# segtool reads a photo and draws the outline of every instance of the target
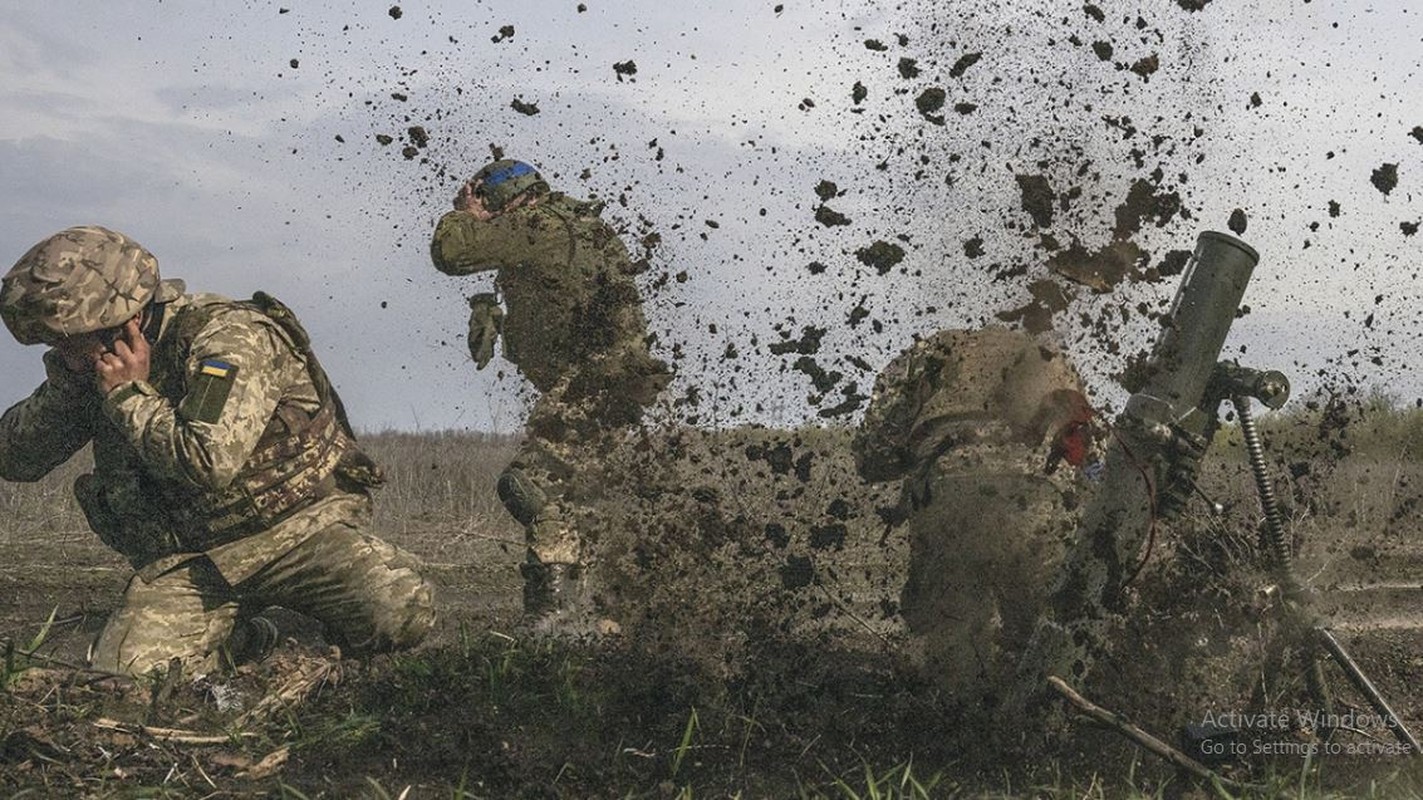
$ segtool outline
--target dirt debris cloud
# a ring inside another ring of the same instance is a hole
[[[475,165],[506,153],[539,162],[557,185],[601,197],[652,265],[643,286],[659,347],[680,371],[663,420],[698,428],[858,421],[877,371],[914,338],[947,327],[1005,324],[1057,339],[1081,367],[1095,404],[1110,414],[1125,397],[1117,382],[1138,368],[1161,326],[1198,231],[1221,228],[1246,237],[1265,255],[1226,353],[1256,366],[1286,370],[1309,402],[1362,402],[1376,385],[1415,394],[1409,341],[1421,323],[1398,283],[1419,221],[1408,186],[1421,126],[1409,117],[1404,68],[1385,62],[1372,77],[1389,88],[1376,103],[1339,95],[1331,53],[1381,32],[1369,15],[1274,1],[1249,10],[1202,2],[1150,7],[1128,2],[1003,4],[973,0],[927,11],[907,3],[860,2],[832,10],[754,8],[761,42],[782,44],[782,70],[747,70],[745,50],[709,51],[709,29],[732,30],[729,18],[641,18],[633,29],[611,8],[561,9],[543,26],[518,9],[423,10],[392,19],[427,33],[397,37],[356,14],[350,24],[300,23],[301,61],[312,64],[352,55],[369,57],[369,69],[330,74],[318,99],[342,129],[297,131],[327,146],[302,162],[341,161],[398,202],[377,213],[418,260],[430,223]],[[844,539],[833,523],[791,527],[767,522],[766,541],[803,544],[779,566],[782,589],[809,587],[823,552]],[[699,501],[731,530],[757,528],[710,489]],[[812,454],[792,443],[746,455],[789,469]],[[810,48],[836,53],[834,63],[803,70]],[[453,350],[459,344],[430,319],[423,330]],[[1372,118],[1344,113],[1346,107],[1377,109]]]
[[[591,191],[615,200],[633,237],[656,237],[653,316],[667,320],[662,335],[699,400],[715,400],[719,421],[788,422],[828,410],[854,418],[847,382],[862,383],[911,337],[940,327],[998,322],[1055,332],[1084,362],[1105,405],[1121,400],[1109,381],[1148,345],[1196,232],[1213,227],[1257,236],[1267,264],[1250,312],[1275,320],[1290,311],[1273,298],[1333,316],[1319,301],[1331,280],[1325,259],[1347,251],[1355,230],[1317,221],[1322,206],[1336,219],[1341,203],[1301,204],[1284,164],[1268,163],[1270,153],[1319,164],[1352,205],[1394,200],[1407,159],[1375,164],[1364,177],[1379,193],[1371,198],[1334,163],[1346,152],[1381,150],[1384,131],[1341,126],[1267,146],[1255,132],[1334,116],[1290,99],[1299,87],[1332,79],[1326,55],[1276,67],[1247,61],[1245,53],[1272,55],[1278,36],[1322,36],[1341,25],[1371,23],[1277,3],[1252,26],[1238,25],[1240,13],[1198,2],[1150,10],[1125,3],[1043,4],[1009,9],[971,2],[917,16],[903,5],[862,3],[846,13],[821,13],[822,44],[842,54],[840,71],[750,79],[785,110],[749,106],[729,122],[748,134],[718,173],[695,161],[701,143],[663,122],[631,139],[606,128],[584,140],[575,127],[587,101],[538,99],[570,73],[614,64],[597,104],[635,127],[639,108],[668,90],[694,100],[699,89],[685,72],[657,62],[660,41],[620,42],[607,51],[627,54],[604,61],[570,24],[567,55],[538,58],[514,19],[455,23],[436,10],[423,22],[459,46],[403,53],[380,73],[341,77],[338,88],[369,96],[351,121],[394,131],[419,120],[435,138],[404,147],[417,170],[392,177],[430,195],[419,200],[434,207],[495,137],[501,146],[557,152]],[[452,31],[488,26],[491,43],[523,48],[507,71],[534,78],[511,106],[485,100],[480,88],[501,63]],[[1346,367],[1359,391],[1387,381],[1389,363],[1359,362],[1347,351],[1304,366],[1303,384]],[[810,321],[832,326],[825,353],[788,359],[767,349]],[[797,142],[807,125],[833,125],[847,134],[834,145]],[[1385,262],[1399,257],[1414,213],[1395,225],[1392,246],[1368,254]],[[766,21],[772,27],[816,15],[794,8]],[[509,111],[546,118],[545,126],[525,131]],[[1376,281],[1382,266],[1358,262],[1362,280]],[[790,279],[787,261],[810,272],[812,280]],[[1341,312],[1332,326],[1353,329],[1357,318]],[[423,235],[415,221],[401,236]],[[1399,124],[1396,140],[1418,127]],[[1289,261],[1320,265],[1285,270]]]

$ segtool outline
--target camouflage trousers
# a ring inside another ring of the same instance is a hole
[[[1027,448],[1014,445],[974,445],[946,453],[925,471],[905,482],[912,510],[907,522],[910,545],[909,571],[900,601],[908,629],[922,637],[927,665],[946,690],[963,699],[981,698],[1007,686],[1026,645],[1075,526],[1076,485],[1066,475],[1042,475],[1042,459]]]
[[[563,375],[538,398],[528,416],[526,438],[498,481],[499,499],[515,519],[525,526],[529,561],[538,564],[581,564],[589,555],[579,532],[581,516],[587,513],[588,503],[600,491],[598,474],[605,455],[619,431],[628,432],[640,422],[644,407],[653,400],[671,377],[662,364],[642,353],[649,366],[640,373],[608,367],[586,366]]]
[[[530,562],[541,564],[579,564],[584,559],[584,546],[575,521],[578,508],[574,483],[579,476],[574,464],[575,451],[580,449],[568,443],[558,443],[531,437],[523,443],[512,461],[499,478],[498,494],[506,508],[524,527]]]
[[[239,621],[270,606],[279,606],[314,617],[325,625],[328,638],[350,656],[407,648],[419,643],[435,623],[432,586],[421,576],[416,558],[363,531],[362,525],[344,519],[328,523],[291,549],[235,583],[230,583],[208,555],[196,554],[153,576],[144,570],[130,578],[121,606],[109,619],[94,648],[93,667],[137,676],[178,658],[189,672],[210,672],[220,667],[223,649]]]

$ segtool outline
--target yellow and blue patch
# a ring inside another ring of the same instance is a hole
[[[205,359],[200,361],[179,407],[179,414],[188,420],[207,423],[215,423],[219,420],[229,398],[238,370],[237,366],[218,359]]]

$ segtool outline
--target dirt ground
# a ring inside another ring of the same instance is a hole
[[[283,617],[290,639],[271,660],[233,676],[133,684],[72,670],[121,593],[128,569],[87,533],[66,489],[82,463],[34,486],[0,485],[5,523],[0,529],[0,638],[11,644],[0,702],[0,789],[48,796],[691,797],[1204,796],[1201,788],[1110,732],[1071,716],[1052,749],[1012,752],[989,747],[984,709],[947,692],[923,659],[925,640],[906,633],[897,609],[910,550],[901,530],[885,523],[898,496],[894,486],[867,487],[853,474],[843,428],[791,432],[756,429],[667,433],[608,453],[602,506],[596,600],[624,624],[624,635],[596,642],[552,642],[531,637],[518,621],[520,535],[489,489],[515,443],[481,437],[389,434],[368,441],[393,476],[381,499],[380,533],[423,558],[438,587],[442,621],[432,641],[413,653],[339,665],[326,659],[318,631]],[[1263,785],[1260,795],[1405,797],[1421,777],[1335,666],[1325,665],[1339,714],[1355,712],[1331,738],[1341,752],[1304,758],[1299,743],[1316,742],[1301,653],[1278,631],[1275,585],[1262,558],[1248,476],[1239,446],[1224,435],[1199,484],[1225,511],[1209,516],[1200,502],[1155,537],[1115,650],[1086,683],[1085,694],[1171,742],[1185,726],[1279,712],[1283,719],[1237,735],[1247,751],[1210,760],[1224,775]],[[1411,728],[1423,722],[1420,641],[1417,517],[1423,474],[1394,436],[1341,457],[1315,458],[1319,439],[1285,427],[1270,450],[1299,550],[1299,571],[1354,656]]]

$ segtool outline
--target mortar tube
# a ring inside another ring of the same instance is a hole
[[[1139,394],[1163,401],[1170,406],[1174,419],[1178,419],[1200,404],[1215,370],[1223,344],[1236,317],[1247,285],[1259,260],[1258,252],[1242,241],[1224,233],[1208,231],[1201,234],[1165,321],[1165,330],[1152,352],[1148,382]]]
[[[1102,621],[1121,611],[1122,590],[1133,571],[1145,538],[1155,518],[1155,490],[1176,427],[1202,403],[1224,343],[1259,257],[1254,249],[1231,235],[1209,231],[1201,233],[1149,363],[1149,378],[1117,418],[1104,479],[1085,508],[1077,537],[1069,550],[1051,592],[1048,613],[1041,618],[1018,669],[1018,684],[1009,701],[1010,713],[1026,707],[1031,696],[1041,696],[1047,676],[1056,675],[1076,685],[1086,676],[1098,651],[1104,648]]]
[[[1120,593],[1132,570],[1155,513],[1155,487],[1176,425],[1199,408],[1206,394],[1221,350],[1259,256],[1246,243],[1223,233],[1203,231],[1172,305],[1166,327],[1151,356],[1148,381],[1141,391],[1133,395],[1116,421],[1114,441],[1109,453],[1103,482],[1084,510],[1079,535],[1061,569],[1052,594],[1058,622],[1100,617],[1105,610],[1118,610]]]

